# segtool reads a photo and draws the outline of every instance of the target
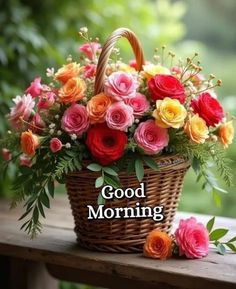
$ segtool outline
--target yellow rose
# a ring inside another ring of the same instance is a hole
[[[121,71],[129,73],[134,73],[136,70],[132,67],[122,62],[116,62],[118,63],[113,63],[108,66],[106,70],[106,75],[109,75],[115,71]]]
[[[184,121],[187,115],[187,112],[184,106],[180,104],[180,102],[176,99],[171,99],[167,97],[162,100],[157,100],[156,103],[156,111],[155,109],[152,115],[155,119],[156,125],[163,128],[170,128],[170,127],[178,129],[184,125]]]
[[[230,143],[231,144],[233,140],[234,136],[234,132],[233,121],[229,121],[229,122],[222,124],[219,129],[219,137],[221,142],[226,149]]]
[[[143,65],[143,73],[142,71],[143,76],[147,78],[148,80],[155,76],[155,75],[160,74],[170,74],[170,73],[169,69],[160,65],[148,64],[147,65]]]
[[[80,64],[75,63],[77,62],[73,62],[62,66],[56,73],[55,75],[55,79],[61,81],[62,83],[66,83],[68,80],[72,78],[77,77],[83,68],[84,67],[80,67]]]
[[[199,143],[204,143],[205,141],[208,137],[209,132],[205,120],[204,120],[196,114],[193,117],[189,116],[189,118],[184,127],[184,129],[186,133],[194,143],[201,144]]]

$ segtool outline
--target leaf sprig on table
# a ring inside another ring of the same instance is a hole
[[[224,255],[226,252],[226,247],[228,247],[232,252],[236,253],[236,247],[234,243],[236,242],[236,236],[235,236],[227,241],[222,241],[222,238],[226,236],[226,235],[229,231],[228,229],[222,228],[213,229],[215,222],[215,216],[208,221],[208,222],[206,226],[209,233],[209,235],[210,243],[214,245],[219,253],[219,254]]]

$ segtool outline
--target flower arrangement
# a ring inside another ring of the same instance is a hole
[[[215,200],[219,201],[221,189],[213,175],[209,172],[210,162],[215,163],[220,174],[229,186],[232,183],[229,161],[225,156],[225,150],[232,142],[234,134],[233,121],[225,112],[214,89],[222,83],[212,75],[205,77],[196,54],[191,58],[175,61],[175,55],[164,48],[155,51],[153,62],[145,62],[141,71],[137,71],[137,63],[133,60],[126,64],[119,57],[119,51],[115,48],[106,69],[103,92],[94,94],[94,85],[101,46],[97,39],[93,40],[88,36],[87,28],[81,28],[79,35],[87,42],[79,48],[81,55],[78,63],[69,56],[66,63],[56,71],[52,68],[48,68],[46,74],[49,80],[47,82],[40,77],[36,77],[22,96],[16,96],[13,100],[14,104],[8,116],[11,127],[5,139],[1,140],[2,154],[7,166],[10,162],[15,162],[19,167],[19,174],[13,186],[14,194],[13,207],[20,201],[25,201],[25,212],[20,219],[28,218],[21,228],[33,236],[41,230],[40,216],[45,217],[44,207],[50,208],[50,198],[54,196],[55,181],[63,184],[65,175],[72,171],[80,171],[83,167],[100,174],[95,183],[96,188],[108,185],[119,187],[119,172],[125,168],[128,175],[135,171],[138,181],[142,181],[144,174],[144,165],[154,170],[160,170],[155,158],[161,155],[176,154],[190,160],[199,180],[203,178],[203,187],[212,192]],[[167,237],[163,237],[169,246],[163,257],[171,255],[169,249],[171,242]],[[181,234],[176,231],[176,243]],[[98,203],[104,202],[99,194]],[[153,236],[159,238],[159,233],[155,232]],[[150,251],[146,245],[146,252]]]

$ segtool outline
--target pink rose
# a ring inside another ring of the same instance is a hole
[[[36,113],[33,117],[30,123],[29,128],[33,133],[38,133],[42,132],[42,131],[45,126],[45,124],[41,117],[39,113]]]
[[[116,100],[120,101],[128,98],[133,97],[136,95],[136,90],[138,87],[138,82],[136,78],[132,74],[123,72],[113,72],[105,81],[104,86],[105,94],[109,96],[114,98]]]
[[[84,74],[85,78],[91,78],[95,76],[96,74],[96,67],[98,67],[94,64],[87,64],[84,68]]]
[[[149,109],[150,105],[148,100],[147,99],[145,95],[138,93],[136,93],[135,97],[129,98],[125,100],[125,103],[132,107],[133,108],[133,112],[134,116],[138,118],[143,116],[145,112]]]
[[[45,93],[44,93],[40,96],[39,101],[37,105],[38,111],[43,110],[41,109],[46,109],[46,110],[48,109],[54,104],[56,95],[55,94],[53,91],[49,91]]]
[[[57,138],[52,138],[50,141],[50,148],[53,153],[55,153],[61,150],[62,148],[62,142]]]
[[[14,129],[18,130],[24,127],[22,121],[22,119],[27,122],[32,113],[35,105],[35,103],[31,95],[29,93],[28,95],[18,96],[17,95],[15,99],[13,99],[13,101],[15,104],[15,106],[11,108],[10,115],[10,120],[11,124]]]
[[[169,140],[169,136],[167,130],[168,129],[157,127],[154,120],[147,120],[147,121],[140,123],[135,132],[134,137],[135,140],[138,145],[144,150],[145,154],[156,154],[162,150],[162,149],[168,145]]]
[[[193,217],[190,218],[185,220],[180,220],[179,226],[175,232],[175,234],[176,242],[179,247],[179,252],[180,256],[184,255],[188,258],[194,259],[195,258],[201,258],[207,255],[209,250],[209,237],[208,232],[204,225],[201,223],[197,223],[197,220]]]
[[[99,43],[95,42],[89,42],[91,43],[86,43],[82,45],[82,46],[78,49],[86,55],[88,59],[93,60],[96,54],[96,53],[100,52],[101,48],[101,45]]]
[[[133,111],[132,107],[129,106],[122,102],[116,102],[109,107],[107,111],[106,118],[107,125],[109,128],[123,131],[127,131],[128,127],[132,126],[132,125],[134,121]]]
[[[24,93],[29,94],[34,98],[40,95],[42,88],[41,79],[42,78],[39,77],[35,78],[33,82],[31,82],[30,86],[24,91],[26,92]]]
[[[10,161],[12,157],[12,156],[9,150],[5,148],[3,148],[2,151],[2,156],[5,161]]]
[[[88,130],[89,124],[89,120],[87,111],[85,107],[85,106],[78,104],[73,104],[65,111],[61,121],[61,126],[63,130],[70,134],[75,134],[78,136],[82,136],[83,133]]]
[[[26,155],[27,154],[22,154],[20,157],[20,166],[25,166],[30,167],[32,166],[32,162],[31,158]]]

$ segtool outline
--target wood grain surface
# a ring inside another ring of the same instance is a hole
[[[53,276],[61,279],[79,282],[84,282],[111,288],[143,288],[166,288],[219,289],[236,288],[236,255],[229,252],[224,256],[218,255],[213,248],[207,257],[199,260],[189,260],[178,258],[173,258],[166,261],[153,260],[143,257],[142,254],[124,254],[102,253],[90,251],[80,248],[76,242],[76,237],[73,231],[73,221],[70,210],[68,200],[64,197],[60,197],[52,203],[52,209],[47,211],[47,218],[44,222],[44,226],[43,233],[36,239],[30,241],[29,237],[19,230],[21,224],[17,220],[20,214],[20,208],[15,210],[9,211],[7,201],[0,201],[0,255],[40,262],[46,264],[49,271]],[[217,217],[216,226],[230,228],[232,235],[236,235],[236,220],[227,218]],[[176,217],[175,227],[180,218],[185,218],[191,215],[195,216],[201,221],[205,223],[210,217],[208,216],[186,213],[178,213]]]

